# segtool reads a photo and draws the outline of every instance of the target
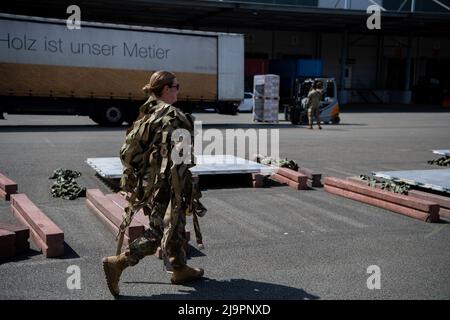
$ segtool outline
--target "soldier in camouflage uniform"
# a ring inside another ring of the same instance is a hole
[[[142,89],[150,94],[150,98],[140,109],[140,114],[127,133],[126,140],[121,149],[121,159],[124,169],[120,187],[127,193],[128,206],[125,210],[129,220],[120,227],[128,226],[134,213],[141,209],[149,218],[149,227],[143,236],[131,242],[126,250],[119,255],[103,258],[103,265],[109,290],[116,297],[119,293],[119,285],[120,275],[126,267],[135,265],[145,256],[154,254],[159,246],[163,253],[173,270],[171,281],[174,285],[201,278],[205,272],[201,269],[186,266],[186,254],[183,248],[186,219],[186,214],[193,214],[197,242],[201,244],[201,236],[196,215],[202,216],[206,211],[199,201],[201,194],[193,184],[190,169],[194,164],[192,144],[189,145],[190,150],[186,154],[181,141],[171,139],[176,129],[184,129],[190,134],[192,143],[194,126],[193,119],[172,105],[177,99],[179,85],[173,73],[159,70],[151,76],[150,82]],[[186,161],[181,163],[172,159],[172,150],[178,155],[190,157],[191,162]]]
[[[319,107],[323,92],[323,83],[320,81],[315,81],[311,88],[311,89],[308,94],[308,115],[309,129],[313,129],[312,125],[313,123],[313,117],[315,117],[317,122],[318,126],[319,129],[323,129],[322,128],[320,124],[321,120],[320,119],[320,112]]]

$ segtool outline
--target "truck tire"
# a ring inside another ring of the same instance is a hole
[[[290,107],[289,106],[285,106],[284,109],[284,117],[285,119],[283,120],[287,121],[290,121],[290,109],[289,111]]]
[[[308,114],[307,116],[307,111],[303,111],[302,113],[301,111],[300,118],[300,124],[307,124],[309,123]]]
[[[217,113],[222,114],[233,115],[237,115],[238,111],[238,106],[233,105],[229,104],[220,104],[216,106]]]
[[[301,114],[299,109],[297,108],[291,108],[289,113],[289,117],[292,124],[294,125],[298,125],[300,122],[301,118]]]
[[[134,109],[130,110],[126,109],[129,110],[125,113],[124,117],[124,121],[128,124],[130,125],[134,123],[134,122],[137,118],[139,114],[139,110],[138,109]]]
[[[338,117],[335,117],[331,120],[332,124],[339,124],[340,122],[340,117],[336,116]]]
[[[120,108],[116,106],[108,106],[103,108],[102,108],[99,113],[90,116],[91,119],[95,122],[102,126],[112,127],[113,126],[121,126],[124,120],[124,113],[121,108]]]

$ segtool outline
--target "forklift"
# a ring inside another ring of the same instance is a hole
[[[321,122],[326,123],[339,124],[340,120],[339,113],[339,105],[337,97],[337,88],[335,78],[312,78],[298,77],[295,81],[294,93],[290,105],[284,105],[285,120],[290,122],[295,125],[302,124],[308,124],[307,105],[308,100],[307,96],[314,81],[321,81],[324,85],[324,94],[323,94],[319,109]]]

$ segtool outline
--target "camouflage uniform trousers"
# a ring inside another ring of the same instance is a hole
[[[148,206],[143,208],[144,213],[149,217],[149,228],[144,233],[144,235],[136,239],[129,244],[129,256],[131,265],[135,265],[146,256],[155,254],[157,250],[161,245],[161,241],[163,237],[164,229],[164,215],[169,204],[168,199],[160,199],[161,201],[155,201],[156,205],[152,208]],[[187,241],[185,235],[186,217],[184,213],[180,213],[172,234],[163,253],[167,257],[169,262],[174,269],[186,265],[186,255],[184,247]],[[162,191],[163,197],[167,197],[167,193]]]
[[[311,127],[313,123],[313,116],[316,120],[318,125],[320,126],[320,121],[321,123],[320,116],[319,107],[317,106],[310,106],[308,109],[308,122]]]

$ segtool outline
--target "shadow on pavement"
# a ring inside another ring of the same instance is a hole
[[[31,248],[25,252],[15,256],[11,258],[0,258],[0,265],[4,263],[14,262],[18,262],[26,260],[28,260],[33,257],[44,254],[40,251],[36,250],[32,248]],[[64,243],[64,256],[60,257],[48,258],[51,259],[61,260],[72,259],[76,259],[81,257],[65,242]],[[43,258],[45,259],[44,255]]]
[[[64,256],[62,257],[58,257],[54,259],[58,259],[63,260],[68,259],[76,259],[81,257],[73,250],[71,246],[69,246],[65,241],[64,243]]]
[[[149,296],[136,296],[124,295],[117,298],[119,300],[138,300],[142,299],[165,300],[176,300],[180,299],[193,300],[216,300],[214,299],[243,300],[247,299],[256,300],[262,299],[281,300],[315,300],[321,297],[309,293],[302,289],[276,284],[254,281],[243,279],[234,279],[223,281],[219,281],[207,278],[202,279],[185,285],[180,287],[179,294],[164,294]],[[161,284],[155,282],[139,282],[137,283],[150,285]],[[134,281],[127,284],[136,284]],[[131,290],[133,286],[128,286]]]
[[[0,258],[0,265],[4,263],[14,262],[18,262],[26,260],[28,260],[33,257],[42,254],[41,252],[30,248],[27,252],[22,253],[15,256],[11,258]]]

